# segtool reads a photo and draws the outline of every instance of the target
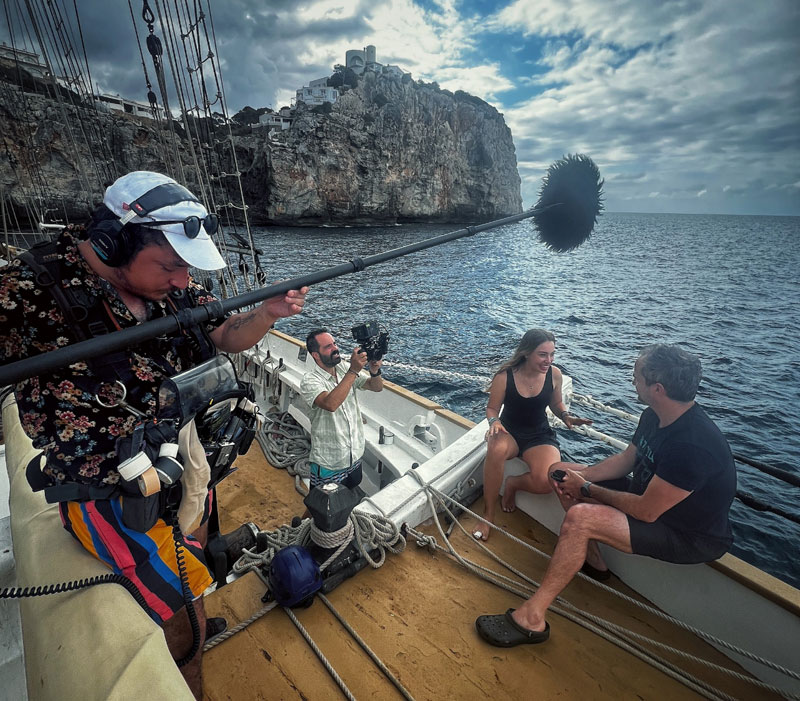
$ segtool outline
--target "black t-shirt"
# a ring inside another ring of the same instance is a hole
[[[694,405],[670,425],[660,429],[658,415],[649,407],[642,414],[632,440],[636,448],[636,462],[628,491],[642,495],[654,474],[676,487],[692,492],[688,497],[664,513],[658,520],[668,526],[681,532],[732,541],[732,536],[728,513],[736,491],[736,469],[728,443],[720,431],[698,404]]]

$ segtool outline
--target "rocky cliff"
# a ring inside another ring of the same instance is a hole
[[[337,103],[313,109],[298,103],[292,127],[284,131],[238,128],[233,137],[238,163],[233,164],[227,127],[191,144],[181,126],[168,130],[149,120],[121,114],[104,114],[64,101],[58,102],[5,83],[0,85],[0,125],[5,153],[0,160],[0,189],[22,218],[28,205],[35,200],[39,209],[51,209],[50,216],[83,217],[89,203],[100,199],[103,181],[136,168],[169,172],[192,187],[196,162],[206,162],[209,173],[235,173],[238,166],[252,223],[294,225],[477,221],[501,217],[521,210],[520,185],[512,136],[501,114],[485,102],[460,91],[454,94],[432,85],[399,78],[366,73],[355,86],[347,86]],[[238,201],[232,177],[223,175],[216,183],[228,183],[229,194],[219,191],[215,202]]]

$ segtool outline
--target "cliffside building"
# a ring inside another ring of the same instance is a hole
[[[339,95],[338,90],[327,85],[327,77],[311,81],[308,86],[304,86],[296,91],[296,102],[302,102],[312,106],[321,105],[326,102],[335,103]]]
[[[7,61],[13,65],[18,66],[37,78],[46,78],[50,76],[46,66],[40,60],[38,54],[21,49],[16,49],[7,45],[3,42],[0,46],[0,60]]]
[[[346,51],[345,61],[345,65],[338,64],[334,66],[334,70],[342,70],[348,68],[358,75],[362,75],[364,72],[369,71],[401,77],[409,73],[403,70],[399,66],[393,65],[384,65],[378,62],[376,58],[376,47],[373,45],[369,45],[359,51],[355,49]]]
[[[259,120],[258,127],[267,127],[271,130],[282,131],[290,128],[293,120],[293,110],[289,107],[283,107],[277,112],[270,112],[260,115]]]
[[[104,94],[96,94],[92,96],[98,109],[105,111],[121,112],[126,114],[153,119],[153,115],[149,103],[133,100],[116,95]],[[164,116],[163,107],[157,106],[156,108],[160,117]]]

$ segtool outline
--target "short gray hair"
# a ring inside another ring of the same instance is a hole
[[[694,400],[702,375],[701,362],[699,358],[676,345],[655,344],[646,347],[642,350],[639,357],[641,374],[648,386],[657,382],[663,385],[668,397],[676,401],[688,402]]]

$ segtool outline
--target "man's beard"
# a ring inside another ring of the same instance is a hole
[[[341,357],[339,351],[334,351],[329,355],[327,356],[320,354],[320,359],[323,364],[327,367],[333,367],[341,362]]]

